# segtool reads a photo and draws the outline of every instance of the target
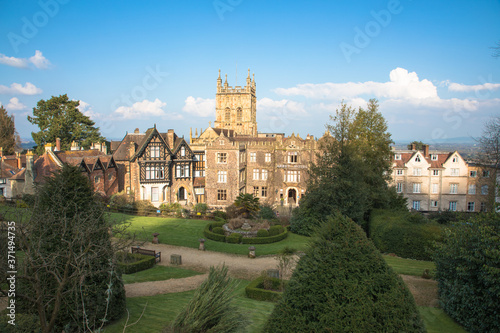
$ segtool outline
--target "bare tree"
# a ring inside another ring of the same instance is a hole
[[[480,146],[480,160],[483,167],[489,171],[490,186],[492,190],[488,192],[490,197],[489,203],[490,207],[493,207],[495,203],[495,198],[498,192],[498,187],[499,185],[498,180],[500,164],[500,117],[496,116],[489,119],[485,124],[482,136],[476,139]]]

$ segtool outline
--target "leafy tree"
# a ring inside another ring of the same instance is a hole
[[[196,291],[193,297],[184,310],[175,319],[173,325],[174,332],[182,333],[209,332],[227,333],[232,332],[239,332],[245,327],[246,321],[242,314],[233,303],[234,296],[233,292],[235,287],[234,281],[228,275],[228,270],[226,266],[219,268],[211,267],[208,277]]]
[[[500,320],[500,265],[500,214],[492,213],[480,215],[467,221],[458,222],[445,233],[444,242],[436,244],[435,258],[436,266],[436,278],[438,282],[438,292],[441,306],[446,313],[470,332],[498,332]]]
[[[9,116],[6,109],[2,106],[0,106],[0,145],[3,149],[3,153],[7,155],[11,155],[15,153],[15,150],[20,142],[19,137],[15,129],[14,114]]]
[[[263,332],[426,332],[412,296],[401,279],[386,263],[379,252],[358,225],[348,218],[337,214],[332,216],[318,229],[305,255],[299,261],[281,299],[274,309],[266,324]]]
[[[66,150],[70,149],[72,141],[78,142],[83,147],[88,149],[93,142],[102,142],[104,139],[100,134],[93,121],[78,110],[79,102],[70,100],[66,94],[54,97],[46,101],[41,99],[37,104],[37,107],[33,108],[33,117],[28,116],[28,121],[38,126],[40,130],[39,132],[32,132],[32,136],[37,145],[36,154],[43,154],[45,143],[54,143],[57,137],[61,139],[61,149]]]
[[[412,148],[412,145],[415,145],[415,149],[418,150],[423,150],[423,146],[426,145],[421,141],[413,141],[407,146],[409,150],[410,149]]]
[[[88,179],[75,167],[65,165],[42,185],[36,188],[35,206],[31,210],[26,223],[18,223],[17,228],[22,246],[26,249],[22,268],[18,277],[19,310],[29,313],[38,313],[41,332],[66,331],[84,331],[97,329],[108,321],[119,318],[125,309],[125,294],[121,276],[116,270],[114,259],[114,251],[110,238],[111,225],[104,219],[104,208],[96,196]]]
[[[237,208],[240,215],[249,216],[259,211],[260,208],[259,203],[259,198],[254,196],[253,194],[245,193],[240,193],[238,197],[236,199],[234,203],[234,204]]]
[[[497,178],[498,174],[498,168],[500,168],[500,116],[496,116],[487,121],[484,127],[482,136],[476,140],[480,146],[480,159],[481,163],[486,169],[490,171],[490,180],[489,187],[493,189],[498,189],[499,185]],[[495,204],[495,190],[490,190],[488,197],[488,210],[492,210]]]

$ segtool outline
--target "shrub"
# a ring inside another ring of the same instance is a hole
[[[408,212],[388,210],[373,210],[370,222],[370,236],[377,248],[384,253],[393,253],[401,257],[423,260],[432,260],[431,257],[430,249],[434,241],[438,241],[442,236],[443,227],[437,223],[428,221],[419,214],[415,215]]]
[[[146,200],[138,200],[140,201],[136,201],[135,204],[134,204],[137,211],[137,214],[142,215],[146,215],[156,213],[157,210],[155,206],[150,202]]]
[[[288,233],[286,229],[284,229],[284,232],[280,234],[275,236],[263,237],[256,237],[242,238],[242,243],[245,244],[265,244],[274,243],[280,241],[284,239],[288,236]]]
[[[238,217],[242,214],[241,213],[238,207],[237,207],[234,203],[229,206],[226,207],[226,218],[229,219],[233,219]]]
[[[283,226],[279,225],[274,225],[269,228],[269,236],[275,236],[280,234],[285,231],[284,230]]]
[[[111,195],[110,202],[109,201],[110,208],[120,210],[124,209],[127,210],[131,209],[133,205],[133,202],[131,196],[124,191]]]
[[[8,321],[11,319],[5,315],[4,311],[0,317],[0,332],[6,333],[29,332],[40,332],[40,325],[38,315],[21,313],[16,313],[15,318],[15,326],[8,323]]]
[[[193,297],[185,308],[179,314],[174,320],[173,327],[173,332],[216,332],[220,333],[239,332],[243,330],[247,323],[246,320],[237,307],[233,305],[235,282],[228,276],[227,267],[223,266],[222,268],[217,268],[211,267],[208,277],[195,292]]]
[[[241,234],[237,233],[233,233],[226,237],[226,242],[228,243],[239,244],[243,238]]]
[[[212,215],[213,215],[214,219],[218,219],[217,218],[224,220],[227,220],[227,214],[223,211],[219,210],[215,210],[217,211],[214,211]]]
[[[206,203],[198,203],[193,207],[194,212],[204,214],[207,212],[208,206]]]
[[[462,221],[447,229],[442,243],[437,244],[434,257],[436,264],[436,278],[438,282],[438,292],[441,306],[446,313],[470,332],[498,332],[500,319],[500,264],[500,215],[496,213],[491,213],[478,216],[466,222]]]
[[[269,231],[265,229],[261,229],[257,231],[257,237],[269,237]]]
[[[22,195],[22,201],[24,201],[29,207],[33,207],[35,202],[35,196],[31,194],[26,193]]]
[[[276,215],[274,211],[271,206],[267,205],[262,205],[257,215],[257,218],[262,219],[268,220],[272,220],[276,219]]]
[[[221,235],[213,232],[213,228],[220,227],[221,227],[226,223],[223,221],[221,222],[214,222],[207,224],[204,230],[204,236],[208,239],[216,241],[225,242],[226,237],[225,235]]]
[[[250,282],[245,289],[245,293],[247,297],[261,301],[270,301],[275,302],[279,300],[282,296],[282,292],[277,291],[280,286],[280,280],[276,278],[272,278],[265,276],[261,276],[256,279]],[[264,288],[264,280],[266,279],[271,282],[271,288],[275,290],[268,290]]]
[[[16,208],[27,208],[30,206],[27,203],[22,200],[16,200]]]
[[[365,232],[350,219],[337,214],[325,221],[317,231],[305,255],[300,260],[281,298],[267,321],[264,332],[340,332],[348,331],[367,332],[425,332],[425,328],[421,320],[413,298],[402,280],[386,263],[380,253],[366,236]]]
[[[221,227],[216,227],[212,229],[212,232],[220,235],[225,235],[224,229]]]
[[[301,209],[298,207],[293,210],[292,216],[290,220],[290,231],[297,234],[301,235],[310,236],[313,232],[317,226],[321,225],[321,221],[314,215],[309,213],[305,208]],[[280,218],[281,221],[281,215]]]
[[[137,254],[138,253],[131,254],[133,253],[120,253],[118,256],[118,268],[122,274],[130,274],[145,270],[150,268],[154,266],[156,262],[156,258],[152,256]]]

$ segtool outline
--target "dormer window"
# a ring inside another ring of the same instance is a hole
[[[458,157],[456,156],[454,156],[452,160],[454,162],[452,163],[457,163],[458,161]]]
[[[431,155],[431,160],[435,161],[438,160],[438,156],[434,154]]]
[[[401,154],[395,154],[395,160],[401,160]]]
[[[415,159],[415,162],[420,162],[421,161],[420,156],[417,155]]]

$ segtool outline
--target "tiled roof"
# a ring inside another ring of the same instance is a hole
[[[113,156],[116,161],[128,161],[130,156],[129,155],[129,147],[131,142],[135,143],[136,145],[143,140],[143,139],[145,135],[144,133],[139,134],[133,133],[131,134],[127,134],[124,138],[120,143],[116,151],[114,151]]]
[[[447,160],[454,152],[445,152],[447,153],[439,152],[429,152],[429,156],[424,156],[423,152],[419,151],[420,153],[430,165],[429,169],[430,168],[443,168],[443,165]],[[393,151],[394,155],[397,154],[401,155],[401,159],[397,161],[393,155],[394,168],[405,168],[406,163],[407,163],[413,158],[417,151]],[[437,155],[437,160],[432,160],[430,155]]]

